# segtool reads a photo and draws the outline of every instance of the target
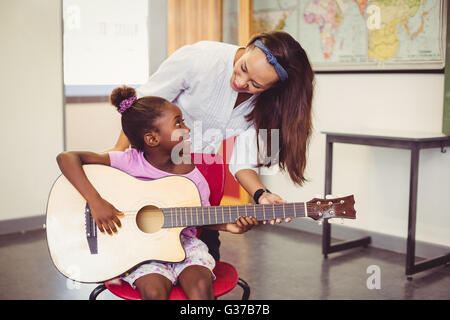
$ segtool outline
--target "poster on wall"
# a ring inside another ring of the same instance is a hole
[[[443,69],[445,65],[445,50],[447,7],[447,0],[382,0],[378,1],[358,0],[258,0],[253,2],[253,32],[257,33],[270,30],[283,30],[295,37],[307,52],[315,71],[414,70],[436,70]]]

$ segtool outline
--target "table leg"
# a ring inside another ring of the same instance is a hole
[[[419,159],[420,149],[415,145],[411,150],[410,182],[409,206],[408,221],[408,232],[406,254],[406,267],[405,273],[408,280],[412,280],[412,275],[419,272],[445,264],[450,262],[450,253],[445,255],[422,261],[418,263],[415,263],[415,242],[416,226],[417,204],[418,182]]]
[[[329,253],[331,253],[349,249],[361,246],[367,247],[371,242],[371,237],[365,237],[360,239],[347,241],[343,241],[333,245],[331,245],[331,224],[329,224],[327,219],[323,220],[322,241],[322,252],[326,260]],[[333,151],[333,142],[327,138],[326,145],[326,154],[325,177],[325,196],[331,194],[332,190],[332,173]]]
[[[333,142],[330,142],[327,136],[326,147],[326,152],[325,175],[325,191],[324,196],[331,194],[332,186],[332,172],[333,150]],[[328,258],[328,252],[330,251],[331,235],[331,227],[326,218],[323,222],[322,241],[322,251],[324,258]]]
[[[418,181],[419,157],[419,150],[416,145],[411,150],[410,177],[409,207],[408,218],[408,232],[406,254],[406,275],[410,275],[414,273],[415,253],[415,244],[416,222],[417,197]]]

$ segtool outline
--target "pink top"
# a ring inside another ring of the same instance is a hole
[[[132,148],[125,151],[126,152],[117,151],[109,152],[111,167],[119,169],[141,180],[151,180],[173,175],[175,174],[163,171],[151,165],[145,158],[142,152]],[[202,206],[210,206],[209,200],[210,192],[208,183],[204,177],[198,169],[194,168],[191,172],[181,175],[193,181],[199,190]],[[192,237],[196,235],[196,228],[187,228],[181,233],[187,236]]]

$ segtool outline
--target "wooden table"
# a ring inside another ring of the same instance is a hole
[[[338,143],[355,144],[382,147],[408,149],[411,151],[410,174],[409,206],[408,219],[408,227],[406,257],[406,268],[405,273],[410,281],[413,274],[444,264],[450,261],[450,253],[438,257],[415,263],[415,247],[416,217],[418,182],[419,156],[420,149],[439,148],[443,154],[446,152],[445,147],[450,146],[450,137],[439,133],[435,134],[425,133],[403,133],[393,132],[389,133],[371,132],[357,133],[359,132],[338,132],[322,131],[326,136],[325,194],[326,195],[332,194],[332,176],[333,144]],[[366,237],[361,239],[346,241],[331,245],[330,241],[331,235],[331,225],[325,220],[323,224],[322,243],[322,251],[325,258],[331,253],[356,247],[362,246],[366,246],[371,243],[371,237]]]

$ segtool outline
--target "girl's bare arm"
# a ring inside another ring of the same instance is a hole
[[[89,204],[93,217],[101,233],[105,231],[109,234],[113,232],[117,232],[116,226],[121,227],[120,220],[116,217],[124,215],[110,204],[110,203],[103,199],[88,179],[82,167],[85,164],[100,164],[110,166],[110,161],[109,154],[100,154],[89,152],[62,152],[57,157],[57,162],[61,170],[64,175],[80,193]]]

